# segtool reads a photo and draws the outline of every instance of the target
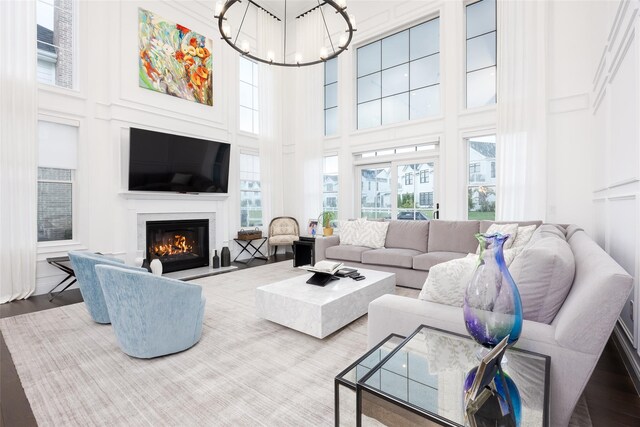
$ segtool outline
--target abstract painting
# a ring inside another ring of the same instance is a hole
[[[170,95],[208,105],[213,105],[213,100],[211,40],[181,25],[167,21],[147,10],[139,9],[139,86],[145,88]]]

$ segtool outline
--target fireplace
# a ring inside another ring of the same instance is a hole
[[[146,258],[150,260],[156,258],[160,259],[163,265],[163,272],[168,272],[200,267],[209,265],[209,219],[192,219],[190,220],[180,220],[146,221]]]

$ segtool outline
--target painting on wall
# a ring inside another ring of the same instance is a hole
[[[170,22],[147,10],[139,9],[139,86],[145,88],[211,106],[213,102],[212,67],[211,40],[181,25]]]

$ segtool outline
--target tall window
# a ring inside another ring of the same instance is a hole
[[[338,59],[337,57],[325,62],[324,99],[324,128],[325,136],[335,135],[337,131],[338,113],[337,91]]]
[[[331,156],[325,156],[323,160],[323,211],[332,211],[337,213],[338,209],[338,196],[339,192],[338,173],[338,155],[333,155]]]
[[[243,227],[263,226],[261,196],[260,167],[259,155],[250,154],[240,154],[240,187],[241,225]]]
[[[468,179],[468,219],[478,219],[495,220],[496,187],[495,168],[496,156],[496,138],[494,134],[490,136],[469,138],[467,141],[468,151],[469,172]]]
[[[74,178],[76,166],[78,131],[77,127],[61,124],[41,121],[38,125],[39,141],[37,225],[39,242],[70,240],[74,239],[73,226],[73,208]]]
[[[440,88],[439,17],[357,49],[357,128],[363,129],[436,115],[440,112]]]
[[[74,19],[73,12],[74,0],[37,0],[37,77],[39,82],[71,89],[74,87]]]
[[[258,75],[259,71],[258,64],[245,58],[240,55],[239,62],[240,78],[239,89],[239,129],[242,131],[259,134],[259,109],[258,86]]]
[[[496,103],[496,74],[497,70],[496,49],[496,0],[481,0],[466,6],[466,102],[467,108],[480,107]]]

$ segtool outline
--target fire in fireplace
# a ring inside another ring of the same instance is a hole
[[[205,219],[192,220],[146,221],[146,255],[148,259],[158,258],[163,263],[163,272],[169,272],[205,266],[209,266],[209,221]]]

